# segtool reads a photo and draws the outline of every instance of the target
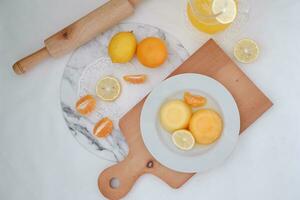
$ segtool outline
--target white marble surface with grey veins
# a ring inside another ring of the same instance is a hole
[[[122,160],[127,155],[128,149],[126,142],[118,127],[119,119],[144,97],[151,89],[166,77],[188,57],[188,53],[181,43],[169,34],[158,28],[148,25],[132,23],[125,23],[117,26],[101,35],[87,44],[81,47],[74,52],[66,66],[62,79],[61,86],[61,104],[64,117],[67,124],[71,132],[77,140],[82,145],[91,152],[103,159],[115,162]],[[112,36],[120,31],[133,31],[139,41],[146,37],[152,36],[161,38],[166,42],[169,52],[167,61],[160,67],[156,69],[147,68],[143,66],[134,58],[130,63],[124,64],[120,64],[112,63],[107,52],[109,42]],[[76,112],[75,107],[76,101],[81,97],[88,94],[96,96],[95,91],[96,82],[104,76],[115,76],[121,83],[121,93],[118,99],[113,102],[105,102],[97,98],[96,111],[87,116],[82,116]],[[108,117],[113,120],[115,127],[112,134],[106,138],[100,139],[93,136],[92,131],[95,123],[104,117]],[[148,79],[145,84],[138,85],[130,84],[124,81],[122,77],[128,74],[148,74]]]

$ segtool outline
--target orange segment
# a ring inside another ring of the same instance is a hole
[[[185,92],[184,95],[184,101],[189,105],[192,107],[198,107],[203,106],[205,105],[207,100],[205,99],[207,98],[198,95],[194,95],[189,92]]]
[[[95,109],[96,105],[96,99],[91,95],[87,95],[83,97],[78,100],[76,104],[76,109],[80,114],[85,115],[89,114],[90,113]]]
[[[144,39],[138,44],[137,51],[137,57],[140,63],[147,67],[151,68],[155,68],[163,64],[167,58],[168,54],[167,48],[164,42],[164,41],[159,38],[153,37],[149,37]]]
[[[130,83],[135,84],[140,84],[145,82],[147,78],[147,75],[143,74],[139,74],[141,75],[125,75],[123,78],[124,80]]]
[[[111,134],[111,133],[113,129],[113,122],[107,117],[106,117],[102,119],[98,122],[96,124],[94,128],[93,133],[94,135],[100,138],[106,137]]]

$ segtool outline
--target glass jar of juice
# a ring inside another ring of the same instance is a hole
[[[193,26],[199,30],[209,34],[213,34],[224,30],[234,21],[237,15],[238,9],[238,0],[188,0],[187,9],[187,15],[189,19]]]

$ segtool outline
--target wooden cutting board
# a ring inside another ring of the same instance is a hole
[[[140,131],[140,115],[145,99],[143,99],[120,120],[120,128],[125,137],[129,147],[129,154],[123,161],[104,170],[100,175],[98,181],[99,189],[104,196],[113,200],[122,198],[128,193],[138,178],[145,173],[150,173],[160,178],[173,188],[178,188],[181,186],[195,174],[191,173],[182,173],[174,171],[163,166],[157,161],[153,157],[148,151],[144,145]],[[225,53],[215,42],[211,39],[198,50],[168,77],[184,73],[197,73],[209,76],[217,80],[225,86],[232,94],[239,108],[241,124],[241,133],[262,115],[266,111],[272,106],[272,103]]]

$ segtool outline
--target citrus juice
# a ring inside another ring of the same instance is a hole
[[[209,34],[213,34],[224,30],[232,23],[223,23],[219,22],[216,18],[216,14],[213,13],[212,5],[214,0],[191,0],[188,2],[187,9],[187,14],[189,19],[193,26],[199,30]],[[234,1],[235,5],[236,7],[237,5],[237,1]]]

